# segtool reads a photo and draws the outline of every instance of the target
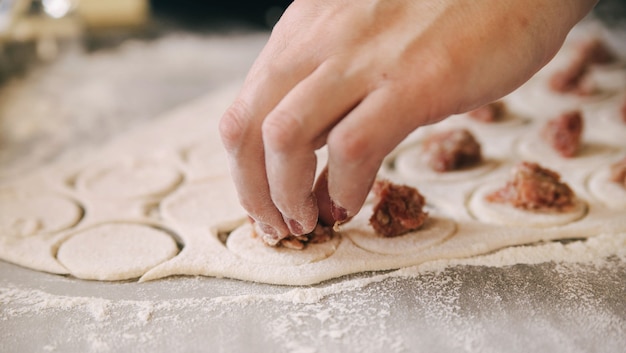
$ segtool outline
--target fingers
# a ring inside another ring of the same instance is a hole
[[[381,88],[371,93],[337,125],[333,129],[328,138],[329,159],[328,166],[328,193],[331,201],[330,210],[335,221],[342,222],[355,215],[363,204],[372,185],[384,157],[416,127],[419,120],[417,114],[406,109],[400,104],[402,93],[393,91],[388,88]]]
[[[318,211],[316,199],[312,192],[313,184],[315,179],[316,163],[315,149],[321,147],[329,130],[365,95],[365,85],[360,83],[359,76],[345,77],[342,68],[328,60],[312,74],[293,88],[270,113],[263,123],[262,130],[265,149],[265,161],[270,192],[272,200],[282,215],[292,234],[303,234],[311,232],[316,226],[318,219]]]
[[[225,147],[228,154],[229,166],[232,178],[237,190],[240,202],[249,215],[258,223],[260,228],[265,234],[261,235],[270,243],[277,242],[289,232],[282,220],[282,216],[271,201],[268,184],[265,175],[265,164],[259,125],[254,120],[253,114],[242,101],[236,101],[226,112],[220,122],[220,132]]]
[[[267,115],[278,103],[281,99],[296,83],[310,74],[315,67],[313,63],[292,63],[294,67],[282,66],[277,61],[270,64],[266,63],[272,60],[271,55],[262,54],[251,70],[239,96],[222,117],[219,128],[223,143],[228,155],[231,175],[236,186],[241,204],[264,232],[263,236],[270,243],[275,243],[289,233],[288,227],[284,222],[281,214],[272,201],[266,172],[265,157],[261,127],[263,121]]]

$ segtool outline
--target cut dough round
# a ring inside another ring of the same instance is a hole
[[[395,237],[384,237],[377,235],[369,224],[369,212],[360,212],[357,216],[342,228],[342,233],[349,238],[359,247],[365,250],[375,253],[389,255],[399,255],[415,253],[441,243],[456,232],[456,223],[448,218],[437,216],[433,216],[431,212],[422,227],[418,230]]]
[[[195,144],[187,150],[186,157],[187,163],[190,169],[191,174],[197,178],[204,178],[229,175],[227,156],[222,148],[220,147],[218,142],[207,140]]]
[[[544,212],[519,209],[507,204],[490,202],[485,199],[486,195],[498,189],[490,185],[486,185],[479,188],[472,194],[469,204],[469,210],[472,215],[479,220],[488,223],[512,226],[537,227],[540,228],[564,225],[578,220],[584,217],[587,212],[587,204],[583,201],[577,198],[574,208],[567,212]]]
[[[609,156],[615,152],[615,149],[607,145],[594,142],[583,142],[580,149],[574,157],[568,158],[563,157],[550,146],[547,142],[542,139],[539,132],[535,131],[521,139],[518,144],[517,150],[522,159],[535,162],[546,165],[562,165],[566,164],[575,165],[589,165],[589,163],[597,163],[599,158]]]
[[[546,120],[565,111],[580,109],[586,105],[602,101],[610,97],[611,92],[602,92],[594,95],[586,96],[581,96],[574,94],[565,94],[552,91],[548,86],[547,80],[544,78],[535,77],[509,95],[507,101],[513,110],[517,111],[532,119]]]
[[[494,169],[497,164],[496,160],[486,159],[475,166],[464,168],[459,170],[444,172],[437,172],[431,169],[425,162],[423,158],[424,153],[422,151],[421,144],[417,144],[399,151],[395,157],[394,162],[394,167],[397,174],[402,178],[408,180],[440,181],[444,181],[448,182],[474,179]]]
[[[451,116],[445,120],[447,125],[458,127],[461,126],[469,126],[474,134],[485,133],[497,133],[502,131],[503,129],[514,128],[518,127],[527,123],[527,120],[519,115],[509,111],[507,111],[501,119],[493,122],[482,122],[472,118],[469,113],[465,113]]]
[[[589,130],[589,134],[598,141],[602,141],[612,143],[619,145],[626,146],[626,122],[622,120],[622,115],[621,108],[622,104],[626,104],[626,95],[620,95],[613,99],[586,107],[583,111],[589,126],[594,126]]]
[[[289,266],[296,266],[319,261],[328,257],[335,252],[340,242],[340,235],[334,234],[331,240],[324,243],[314,244],[309,244],[302,250],[296,250],[283,247],[272,247],[265,244],[260,237],[254,235],[252,224],[245,224],[232,232],[228,237],[226,245],[231,252],[244,259],[251,262],[266,265]]]
[[[170,235],[164,231],[146,225],[126,223],[112,223],[99,225],[79,232],[60,245],[56,258],[76,277],[81,279],[110,281],[131,279],[139,277],[155,266],[175,256],[178,251],[178,247]]]
[[[79,175],[77,182],[79,189],[97,197],[108,198],[128,199],[141,197],[161,195],[170,191],[176,187],[182,180],[182,175],[177,169],[163,162],[159,163],[155,161],[141,160],[125,160],[110,165],[100,166],[87,170]]]
[[[64,197],[56,195],[24,196],[26,197],[15,196],[8,194],[0,194],[0,236],[17,237],[25,237],[40,234],[52,233],[72,227],[82,218],[83,211],[76,202]]]
[[[219,227],[223,225],[228,229],[230,224],[240,224],[241,220],[245,218],[247,214],[238,201],[237,194],[232,181],[228,178],[218,178],[210,180],[205,183],[189,184],[182,187],[161,202],[161,212],[164,219],[171,222],[184,225],[199,226]]]
[[[607,166],[598,170],[594,173],[591,176],[588,183],[588,188],[593,195],[603,203],[612,208],[619,209],[626,208],[626,189],[625,187],[609,179],[610,173],[610,168]]]

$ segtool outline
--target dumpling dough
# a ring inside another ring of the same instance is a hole
[[[170,235],[163,231],[146,225],[126,223],[113,223],[100,225],[78,232],[60,246],[56,257],[74,276],[82,279],[110,281],[138,278],[152,268],[176,255],[178,251],[177,245]]]
[[[595,142],[583,141],[577,154],[570,158],[563,157],[557,152],[543,139],[538,131],[534,131],[520,140],[518,147],[518,152],[522,159],[536,162],[540,164],[551,166],[558,165],[576,165],[587,166],[599,162],[600,158],[603,158],[615,153],[615,149],[607,145]]]
[[[610,175],[610,170],[609,166],[605,166],[591,175],[588,185],[589,189],[594,196],[609,207],[617,209],[626,208],[626,189],[625,187],[609,179]]]
[[[23,197],[13,195],[8,194],[0,194],[0,237],[26,237],[38,234],[58,232],[73,226],[81,219],[83,212],[81,208],[73,201],[62,196],[56,195],[27,196]]]
[[[228,164],[226,153],[219,145],[220,142],[212,141],[208,139],[193,145],[186,152],[186,161],[189,168],[189,172],[195,180],[199,179],[220,176],[225,176],[229,175]]]
[[[467,180],[479,177],[493,169],[498,164],[493,160],[489,159],[485,159],[477,165],[459,170],[444,172],[437,172],[431,169],[425,162],[423,158],[424,153],[422,152],[421,143],[417,144],[398,151],[393,161],[395,170],[400,177],[406,180],[443,181],[454,181]]]
[[[170,166],[166,163],[146,160],[124,160],[110,165],[100,166],[87,170],[79,175],[77,182],[79,190],[86,192],[91,196],[113,199],[128,199],[141,197],[161,195],[171,190],[179,184],[182,180],[182,174],[174,167]]]
[[[231,230],[240,224],[247,214],[238,201],[237,194],[231,179],[225,177],[212,179],[202,183],[192,184],[185,185],[169,196],[164,199],[161,203],[161,211],[164,219],[173,223],[189,226],[204,226],[220,228],[222,230]]]
[[[383,237],[376,235],[369,223],[369,212],[361,212],[344,226],[341,227],[341,232],[348,237],[359,247],[363,249],[374,253],[390,255],[398,255],[416,253],[419,251],[441,243],[455,233],[456,229],[456,225],[454,221],[444,217],[433,215],[433,212],[429,212],[429,215],[424,224],[420,229],[397,237]]]
[[[307,244],[306,248],[302,250],[296,250],[283,247],[272,247],[264,244],[260,237],[254,236],[252,225],[246,224],[232,232],[228,237],[226,245],[229,250],[238,256],[250,262],[266,265],[296,266],[319,261],[328,257],[334,253],[340,242],[340,237],[337,233],[327,242],[316,244]]]
[[[490,202],[485,199],[486,195],[496,190],[498,188],[490,185],[486,185],[477,189],[471,197],[469,204],[470,213],[479,220],[489,223],[510,226],[539,227],[538,228],[564,225],[578,220],[584,217],[587,212],[587,204],[583,201],[577,198],[574,208],[567,212],[550,212],[530,211],[519,209],[507,204]]]
[[[621,94],[610,100],[585,107],[583,111],[585,117],[587,118],[585,123],[593,128],[588,129],[590,134],[595,140],[602,141],[619,145],[626,146],[626,123],[623,119],[621,110],[622,104],[626,104],[626,94]]]

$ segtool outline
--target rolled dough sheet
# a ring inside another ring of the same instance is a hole
[[[606,148],[592,149],[593,158],[582,157],[573,163],[550,159],[544,160],[545,166],[558,171],[576,192],[585,208],[584,214],[539,227],[522,222],[514,225],[488,221],[473,216],[472,197],[477,189],[495,185],[521,157],[536,157],[546,152],[532,150],[529,155],[517,154],[519,136],[528,136],[539,129],[543,121],[534,117],[527,123],[504,127],[501,134],[476,130],[479,136],[493,136],[482,141],[488,161],[497,160],[477,175],[470,174],[458,179],[424,178],[419,168],[407,169],[401,179],[391,163],[380,173],[418,188],[426,196],[429,207],[436,211],[419,239],[419,232],[386,242],[374,236],[366,221],[372,212],[371,205],[366,205],[353,221],[341,226],[336,237],[327,244],[312,245],[300,252],[268,247],[256,240],[226,170],[223,152],[217,151],[217,126],[222,113],[237,94],[241,83],[236,82],[172,112],[153,125],[120,137],[95,155],[89,155],[80,160],[52,165],[37,172],[37,178],[47,182],[44,191],[69,195],[79,205],[85,205],[85,217],[75,226],[71,220],[53,217],[60,225],[51,227],[50,239],[35,246],[32,242],[39,236],[15,237],[3,230],[0,240],[20,251],[0,251],[1,259],[43,271],[73,274],[77,277],[106,280],[141,277],[140,282],[175,275],[204,275],[286,285],[306,285],[357,272],[395,269],[435,260],[466,257],[487,253],[504,247],[558,239],[583,238],[626,231],[625,208],[619,205],[608,205],[595,197],[587,182],[596,169],[626,152],[624,145],[603,142]],[[10,180],[2,189],[28,189],[33,178]],[[122,225],[140,230],[122,238],[116,230]],[[34,264],[30,261],[45,251],[49,261]],[[426,134],[417,132],[402,148],[412,145]],[[537,97],[527,104],[551,104],[550,99]],[[427,127],[434,130],[451,125],[455,121],[443,121],[447,125]],[[512,113],[523,117],[525,113],[511,105]],[[328,152],[321,150],[317,153],[325,161]],[[28,224],[21,229],[37,228]],[[593,147],[599,141],[588,141]],[[130,262],[141,259],[139,265]],[[177,241],[182,249],[178,252]]]

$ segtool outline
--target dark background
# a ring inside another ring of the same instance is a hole
[[[190,0],[150,0],[153,16],[160,20],[171,24],[192,29],[208,29],[239,24],[259,28],[271,28],[282,11],[292,2],[285,0],[234,1],[225,2]]]

